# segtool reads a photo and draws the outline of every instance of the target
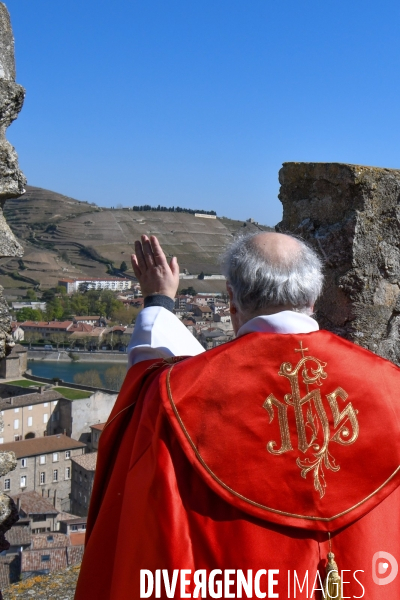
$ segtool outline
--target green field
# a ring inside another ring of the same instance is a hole
[[[53,390],[58,392],[66,398],[72,400],[84,399],[89,397],[93,394],[90,392],[66,387],[62,387],[54,386]],[[40,386],[41,387],[45,386],[46,384],[25,379],[24,379],[7,382],[7,384],[21,387],[25,388],[36,387]]]
[[[33,387],[41,387],[45,385],[44,383],[37,382],[25,379],[21,379],[23,380],[17,380],[9,382],[7,382],[7,385],[13,385],[26,388]]]
[[[70,400],[73,400],[84,399],[89,397],[93,394],[90,392],[70,388],[62,387],[54,387],[53,389],[64,396],[66,398]]]

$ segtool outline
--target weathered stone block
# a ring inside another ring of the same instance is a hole
[[[5,137],[6,130],[12,121],[16,119],[23,103],[25,92],[21,86],[15,83],[14,41],[8,11],[4,4],[0,2],[0,256],[22,256],[23,249],[14,236],[4,218],[2,211],[3,204],[7,198],[16,198],[25,192],[24,187],[26,180],[19,168],[17,155],[15,150]],[[6,549],[10,546],[5,539],[4,534],[18,518],[18,513],[12,500],[4,494],[0,494],[0,550]],[[7,304],[2,293],[3,289],[0,285],[0,360],[12,349],[13,343],[10,333],[10,318]],[[0,452],[0,475],[4,475],[15,468],[16,464],[15,456],[11,453]],[[0,415],[0,432],[3,426],[2,419]]]
[[[26,179],[19,168],[17,154],[14,148],[6,139],[5,134],[8,127],[17,117],[22,107],[25,95],[25,90],[19,85],[13,82],[0,79],[0,201],[4,201],[8,198],[14,198],[19,196],[25,192]]]
[[[279,231],[295,233],[307,240],[319,253],[325,261],[326,280],[322,297],[316,307],[317,318],[321,327],[332,331],[400,365],[400,170],[396,170],[335,163],[284,163],[279,175],[281,186],[279,197],[283,205],[283,221],[276,226]]]
[[[0,79],[15,81],[15,69],[14,46],[14,39],[9,14],[4,4],[0,3]]]

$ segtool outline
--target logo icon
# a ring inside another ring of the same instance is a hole
[[[272,440],[267,443],[267,451],[274,455],[279,455],[293,450],[288,418],[288,408],[294,412],[297,430],[299,456],[295,462],[301,470],[301,475],[304,479],[311,471],[315,490],[323,497],[327,486],[325,478],[324,468],[336,473],[340,468],[331,453],[330,444],[334,442],[343,446],[353,444],[359,436],[358,412],[349,401],[341,411],[340,405],[347,401],[348,395],[344,388],[338,387],[332,392],[325,395],[327,403],[323,399],[320,389],[328,376],[325,370],[327,363],[313,356],[304,354],[308,351],[300,342],[300,348],[293,351],[301,353],[301,358],[295,367],[289,362],[282,363],[278,374],[290,381],[291,392],[284,395],[283,403],[271,393],[264,402],[263,407],[268,412],[271,424],[274,418],[276,409],[282,445],[279,449],[277,442]],[[332,413],[334,430],[331,431],[327,410]],[[301,460],[302,455],[306,456]]]
[[[373,555],[372,562],[372,575],[374,583],[378,585],[386,585],[392,582],[396,577],[398,573],[398,563],[395,557],[390,553],[383,551],[378,551]]]

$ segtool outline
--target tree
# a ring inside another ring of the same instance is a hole
[[[29,331],[25,331],[24,334],[24,341],[28,343],[29,343],[29,348],[31,348],[32,344],[33,344],[37,343],[40,338],[40,334],[37,332]]]
[[[113,350],[119,343],[120,339],[119,335],[117,335],[112,332],[103,337],[103,344],[109,345]]]
[[[126,367],[123,365],[116,365],[109,368],[105,371],[104,376],[107,388],[114,390],[119,391],[125,378],[126,374]]]
[[[34,290],[30,288],[27,290],[25,298],[30,301],[37,301],[37,296]]]
[[[126,272],[128,269],[128,267],[125,261],[122,261],[120,267],[120,271],[122,272]]]
[[[87,335],[88,336],[82,336],[80,339],[80,340],[82,344],[83,342],[84,350],[87,350],[88,346],[89,348],[93,342],[93,338],[92,337]]]
[[[184,295],[190,295],[194,296],[198,294],[197,293],[195,289],[191,286],[188,286],[190,287],[181,290],[180,293]]]
[[[55,293],[54,289],[50,288],[51,289],[45,290],[43,291],[41,299],[42,299],[42,301],[48,302],[54,299],[55,295]]]
[[[200,280],[204,280],[204,278],[205,276],[203,271],[200,271],[202,272],[198,275],[198,279]]]
[[[60,286],[56,286],[55,291],[56,289],[56,293],[61,295],[62,296],[66,296],[67,294],[67,290],[65,286],[61,285]]]
[[[113,292],[109,290],[104,290],[101,294],[101,301],[105,306],[105,317],[110,318],[114,311],[122,307],[123,307],[123,303],[117,300]]]
[[[79,292],[84,293],[88,291],[89,289],[89,284],[87,282],[83,282],[79,284]]]
[[[59,332],[54,332],[50,334],[49,340],[57,346],[57,351],[59,348],[60,344],[65,344],[68,339],[68,337],[65,333]]]
[[[38,309],[33,309],[29,307],[25,307],[16,312],[17,320],[21,322],[22,321],[39,321],[43,320],[43,313]]]
[[[49,301],[46,306],[46,314],[48,321],[52,321],[56,319],[61,320],[64,314],[64,308],[60,298],[54,296],[53,300]]]
[[[127,307],[123,306],[114,310],[111,316],[112,320],[117,324],[124,325],[130,325],[136,318],[141,309],[134,307]]]
[[[88,302],[85,294],[76,293],[72,295],[70,302],[71,311],[78,316],[84,315],[88,315]]]
[[[103,384],[99,374],[97,370],[93,369],[79,373],[74,376],[74,382],[78,384],[84,385],[96,388],[102,388]]]
[[[130,341],[131,337],[131,335],[127,333],[123,333],[120,339],[122,345],[126,348],[128,345]]]
[[[100,315],[100,308],[102,292],[101,290],[88,290],[85,295],[87,302],[87,311],[88,309],[87,315]]]

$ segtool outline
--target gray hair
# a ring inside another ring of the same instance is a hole
[[[232,290],[235,303],[242,313],[249,315],[261,309],[288,305],[297,311],[312,315],[312,308],[321,291],[323,283],[322,263],[315,251],[299,238],[295,238],[299,246],[299,251],[293,253],[279,261],[270,259],[259,250],[253,242],[253,238],[260,233],[253,233],[238,237],[231,243],[222,256],[221,264],[223,272]]]

